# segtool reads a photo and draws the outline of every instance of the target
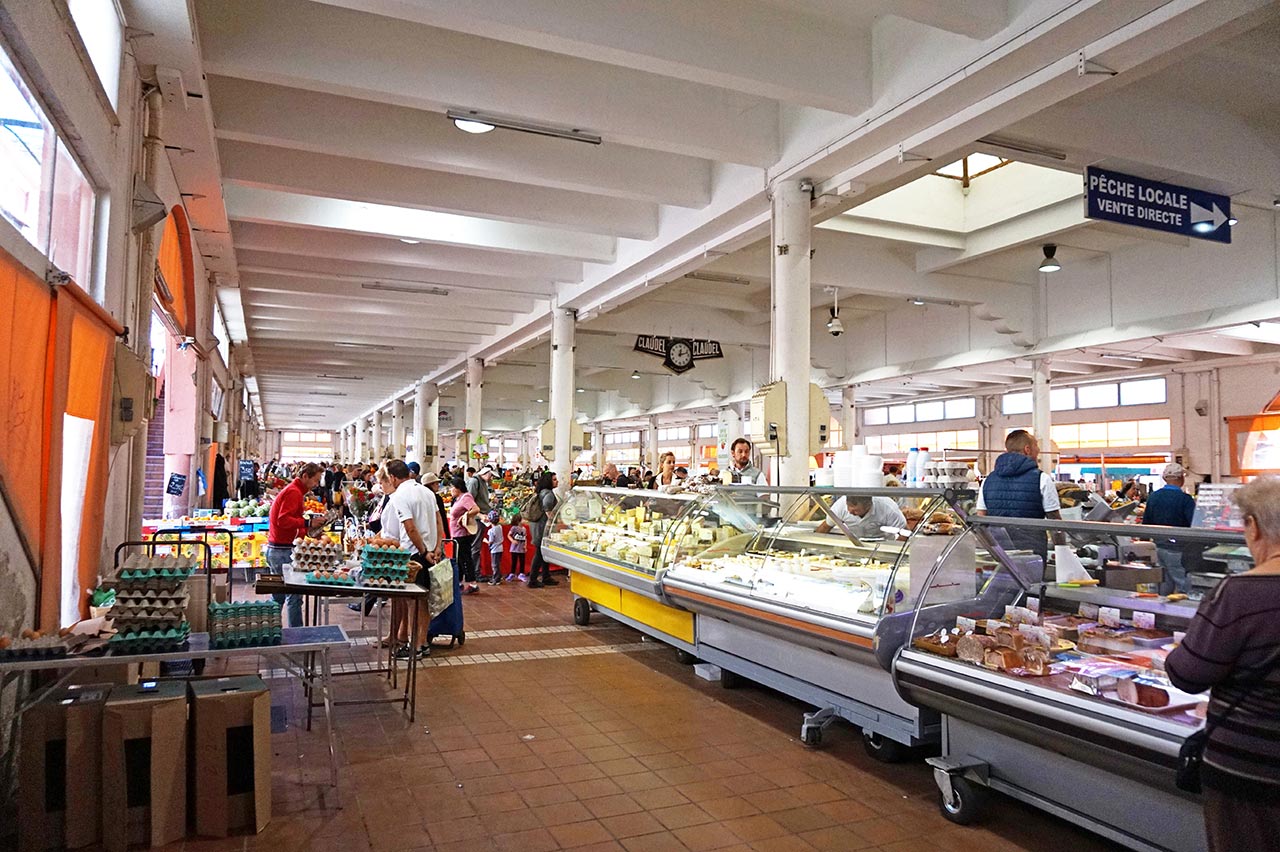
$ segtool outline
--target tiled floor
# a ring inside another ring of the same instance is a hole
[[[341,798],[329,789],[323,720],[309,733],[301,728],[301,690],[292,680],[272,678],[273,703],[286,706],[289,729],[274,735],[274,818],[263,834],[220,841],[187,841],[187,850],[506,850],[525,852],[544,850],[882,850],[886,852],[948,852],[1068,849],[1086,852],[1113,848],[1087,832],[1006,799],[997,799],[983,827],[958,828],[939,817],[931,772],[920,760],[888,766],[866,757],[855,729],[840,723],[828,731],[823,750],[808,750],[796,741],[803,705],[753,685],[730,691],[698,679],[670,650],[600,616],[586,629],[573,626],[567,586],[533,591],[513,584],[466,597],[467,643],[452,650],[438,649],[420,673],[417,722],[410,724],[395,705],[336,709],[341,774]],[[375,674],[339,678],[339,697],[385,694],[385,683]],[[372,645],[362,641],[340,663],[353,664],[372,659]],[[334,618],[354,632],[359,618],[335,605]]]

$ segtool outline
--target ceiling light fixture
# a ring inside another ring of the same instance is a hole
[[[638,370],[633,370],[632,375],[631,373],[630,379],[637,380],[641,378],[641,376]]]
[[[1227,224],[1232,227],[1238,224],[1238,218],[1232,216],[1227,219]]]
[[[918,297],[911,299],[911,304],[918,306],[923,306],[926,304],[924,300]]]
[[[1104,359],[1134,363],[1141,363],[1145,360],[1140,356],[1110,353],[1102,353],[1100,357]]]
[[[339,397],[344,397],[348,395],[344,392],[312,390],[307,392],[314,396]]]
[[[405,238],[399,238],[399,241],[406,244],[415,245],[420,243],[420,241],[415,239]]]
[[[753,283],[751,279],[740,276],[712,272],[696,271],[685,274],[685,278],[702,281],[737,284],[742,285],[749,285]]]
[[[449,110],[445,113],[458,129],[474,134],[486,133],[498,128],[597,145],[601,144],[602,140],[600,136],[588,133],[576,128],[566,128],[540,124],[486,114],[473,110]]]
[[[418,288],[376,282],[362,284],[362,289],[377,291],[393,292],[435,296],[449,296],[449,290],[440,287]]]
[[[576,390],[577,393],[585,393],[586,389],[582,387],[578,387]]]
[[[339,347],[391,351],[395,348],[389,345],[352,342],[337,342],[332,345]]]
[[[537,403],[544,403],[546,399],[540,398],[539,398],[534,401]]]
[[[322,379],[339,380],[362,381],[366,378],[362,376],[348,375],[320,374],[317,377]]]
[[[1050,273],[1058,271],[1062,268],[1061,264],[1055,257],[1057,247],[1056,244],[1046,244],[1042,246],[1044,258],[1038,268],[1041,273]]]

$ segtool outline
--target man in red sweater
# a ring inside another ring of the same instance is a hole
[[[268,544],[266,550],[266,563],[274,573],[283,573],[283,566],[291,560],[294,540],[313,534],[322,528],[326,520],[322,517],[317,519],[309,526],[305,519],[303,511],[306,495],[318,486],[323,474],[323,468],[313,462],[303,465],[296,478],[278,494],[272,503],[269,514]],[[277,594],[272,597],[278,603],[287,607],[287,626],[294,627],[302,626],[302,596],[295,594]]]

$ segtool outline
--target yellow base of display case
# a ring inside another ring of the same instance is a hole
[[[692,613],[674,608],[619,587],[575,572],[570,579],[570,588],[575,595],[586,599],[606,609],[620,614],[634,621],[652,628],[656,631],[689,644],[694,644],[694,617]]]

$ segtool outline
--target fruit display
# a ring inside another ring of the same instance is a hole
[[[281,606],[273,601],[237,601],[225,603],[212,602],[209,607],[209,622],[210,644],[212,648],[227,648],[278,645],[282,640]]]
[[[303,509],[304,513],[325,514],[326,508],[323,503],[309,496],[305,500]]]
[[[115,590],[115,603],[111,613],[117,633],[110,639],[109,646],[115,653],[139,653],[180,649],[186,643],[190,630],[185,614],[188,597],[188,580],[198,563],[194,557],[148,556],[133,553],[102,586]]]

